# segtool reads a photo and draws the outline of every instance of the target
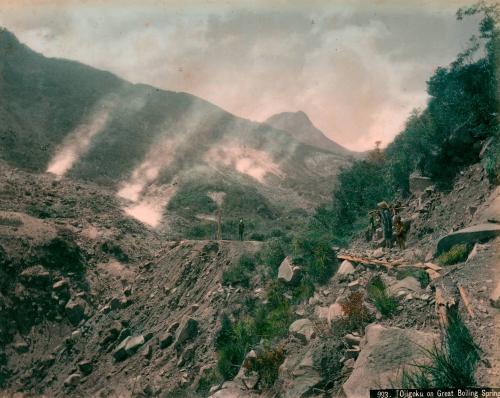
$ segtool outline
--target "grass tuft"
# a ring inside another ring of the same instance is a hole
[[[466,244],[459,244],[452,247],[446,252],[442,254],[438,257],[438,263],[443,266],[456,264],[462,262],[466,260],[470,251],[470,247]]]
[[[440,345],[435,345],[430,349],[424,351],[428,360],[428,364],[414,364],[412,370],[404,369],[401,382],[403,388],[447,388],[472,387],[476,385],[474,375],[477,363],[479,359],[479,348],[475,343],[471,335],[456,309],[449,312],[449,325],[445,333],[444,342]]]
[[[370,281],[367,287],[368,296],[373,302],[375,306],[380,312],[383,316],[388,317],[392,316],[396,310],[398,305],[398,301],[392,296],[390,294],[383,281],[379,276],[374,276]]]

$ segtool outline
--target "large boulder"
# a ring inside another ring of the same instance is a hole
[[[429,349],[438,341],[439,335],[431,333],[418,331],[411,329],[404,329],[387,327],[377,324],[370,324],[366,329],[364,343],[354,366],[354,370],[342,387],[347,398],[369,398],[369,389],[378,388],[376,389],[392,388],[393,384],[398,382],[403,368],[413,364],[425,362],[427,357],[424,350]]]
[[[287,256],[283,261],[280,266],[278,270],[278,280],[288,283],[295,283],[299,279],[300,273],[300,267],[293,265],[291,257]]]
[[[133,337],[129,336],[124,339],[117,347],[113,353],[114,358],[118,361],[121,361],[131,356],[145,343],[145,338],[141,335]]]
[[[406,293],[412,292],[417,293],[421,292],[422,289],[420,283],[414,276],[409,276],[405,278],[397,281],[390,286],[389,289],[390,292],[395,295],[402,291]]]
[[[500,282],[497,282],[496,286],[493,290],[490,295],[490,304],[494,307],[500,309]]]
[[[289,333],[294,336],[301,340],[301,341],[305,343],[310,341],[311,339],[315,337],[315,331],[313,323],[308,319],[298,319],[291,324],[289,328]]]
[[[490,223],[486,223],[473,226],[456,231],[441,238],[437,244],[436,255],[438,255],[449,250],[453,246],[459,244],[471,244],[491,239],[497,236],[500,236],[500,224]]]
[[[313,361],[313,352],[310,348],[305,354],[301,353],[295,353],[288,356],[280,367],[279,370],[279,377],[282,385],[283,397],[286,398],[299,398],[309,396],[313,388],[321,381],[321,377],[318,371],[314,366]]]

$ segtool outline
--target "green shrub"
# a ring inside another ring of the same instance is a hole
[[[315,352],[313,356],[313,362],[315,367],[319,370],[321,378],[321,383],[320,385],[323,390],[330,390],[335,384],[341,375],[341,372],[343,365],[341,361],[345,350],[342,341],[334,338],[330,338],[322,342],[321,347],[317,350]]]
[[[448,315],[449,325],[446,331],[444,342],[440,345],[435,344],[431,349],[424,351],[429,362],[422,364],[413,364],[411,370],[406,369],[403,371],[401,383],[403,388],[448,388],[471,387],[477,385],[474,376],[477,363],[479,359],[479,348],[474,341],[457,310],[451,310]]]
[[[220,373],[225,380],[229,380],[235,377],[247,353],[256,341],[255,333],[253,328],[253,324],[251,320],[242,320],[238,321],[233,325],[227,316],[223,316],[222,321],[221,328],[218,333],[216,339],[216,347],[218,350],[218,369]]]
[[[211,387],[218,384],[222,381],[220,376],[215,369],[211,368],[203,374],[198,383],[196,389],[196,393],[204,397],[208,396]]]
[[[412,267],[407,267],[397,270],[397,272],[396,279],[400,280],[410,276],[415,278],[419,281],[422,288],[425,288],[430,282],[430,278],[427,272],[424,270],[420,268]]]
[[[266,239],[264,234],[260,233],[255,233],[255,232],[251,234],[250,233],[249,239],[255,241],[264,241]]]
[[[438,257],[438,263],[443,266],[456,264],[457,263],[462,262],[466,260],[470,251],[469,245],[465,244],[459,244],[452,247],[446,252],[442,254]]]
[[[249,358],[245,361],[244,366],[247,372],[253,371],[258,374],[258,387],[266,389],[272,387],[278,376],[278,370],[285,358],[284,346],[280,345],[276,347],[265,346],[257,351],[257,357]]]
[[[380,312],[384,317],[389,317],[396,311],[398,303],[394,297],[390,295],[383,281],[379,276],[374,276],[370,281],[367,287],[368,296],[373,302],[375,306]]]
[[[254,256],[245,253],[240,256],[238,263],[235,265],[231,266],[231,268],[223,273],[222,280],[222,285],[240,285],[248,288],[251,275],[251,271],[255,270],[256,261]]]
[[[276,273],[281,263],[285,257],[285,253],[284,249],[283,244],[280,239],[276,238],[271,238],[265,245],[260,254],[262,261],[267,265]]]

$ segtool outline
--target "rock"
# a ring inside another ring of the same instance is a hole
[[[419,174],[415,172],[409,175],[409,185],[410,191],[412,194],[416,194],[423,193],[426,189],[432,185],[433,185],[431,178],[419,175]]]
[[[439,336],[435,334],[408,329],[385,327],[379,324],[367,325],[363,347],[355,363],[353,372],[342,387],[347,398],[369,397],[369,390],[375,386],[380,389],[390,388],[401,375],[401,370],[404,365],[423,362],[426,358],[425,353],[422,349],[430,349],[434,343],[439,341]]]
[[[282,383],[283,398],[299,398],[307,396],[311,391],[321,380],[320,374],[315,368],[313,362],[313,353],[310,348],[304,355],[300,352],[289,355],[279,368],[279,376]]]
[[[159,339],[159,345],[160,349],[164,349],[168,347],[173,343],[174,339],[174,335],[168,332],[165,332]]]
[[[449,234],[439,239],[437,244],[436,255],[438,255],[449,250],[453,246],[459,244],[472,244],[490,239],[500,235],[500,224],[486,223],[465,228]]]
[[[375,258],[380,258],[384,256],[384,250],[381,246],[380,248],[378,248],[372,252],[372,256]]]
[[[80,298],[75,298],[77,299],[72,299],[68,301],[65,307],[65,312],[67,317],[71,324],[75,326],[79,324],[81,320],[85,317],[85,310],[86,304],[84,300]]]
[[[198,333],[198,321],[186,315],[182,320],[176,332],[175,339],[175,343],[174,345],[176,349],[180,348],[186,341],[190,340],[195,337]]]
[[[122,360],[126,359],[127,355],[126,349],[126,345],[131,338],[130,336],[129,336],[122,341],[113,352],[113,355],[116,361],[122,361]]]
[[[361,350],[358,346],[353,347],[355,348],[348,349],[345,351],[344,356],[347,359],[356,359],[358,356]]]
[[[60,293],[58,292],[69,290],[69,284],[67,280],[65,279],[63,279],[56,282],[52,285],[52,289],[57,292]]]
[[[403,295],[409,292],[413,292],[418,293],[422,290],[420,283],[415,277],[409,276],[405,278],[394,283],[389,287],[389,291],[394,295],[399,295],[400,291],[404,293],[400,295]]]
[[[29,267],[22,271],[19,276],[21,282],[25,285],[36,287],[44,287],[50,285],[50,273],[41,265],[34,265],[36,266]]]
[[[348,282],[348,287],[355,287],[359,285],[360,284],[359,279],[353,281],[349,283]]]
[[[345,315],[341,305],[338,303],[334,303],[327,307],[316,307],[315,312],[316,316],[321,319],[325,319],[329,325],[332,321]]]
[[[64,381],[64,386],[67,387],[74,387],[80,383],[81,379],[81,375],[77,373],[76,373],[69,375]]]
[[[77,364],[80,371],[83,375],[88,375],[92,372],[93,368],[93,367],[92,363],[88,360],[84,360],[82,361],[81,361]]]
[[[495,289],[494,289],[490,295],[490,304],[495,308],[496,308],[500,309],[500,282],[497,282]]]
[[[238,373],[234,379],[235,382],[243,384],[241,385],[248,389],[253,389],[256,387],[259,380],[259,376],[257,372],[253,371],[248,371],[247,366],[248,362],[253,359],[257,357],[257,353],[252,349],[245,357],[243,364],[240,368]]]
[[[14,344],[14,348],[17,353],[27,353],[29,350],[29,345],[24,341],[19,341],[15,343]]]
[[[353,265],[350,261],[346,260],[344,260],[341,264],[337,271],[337,274],[343,276],[353,274],[355,271],[355,269]]]
[[[178,359],[177,366],[181,367],[189,363],[193,360],[195,353],[196,348],[192,345],[185,349],[179,357]]]
[[[142,351],[142,356],[147,359],[151,359],[153,351],[152,346],[150,343],[149,345],[145,346],[143,350]]]
[[[127,356],[132,356],[145,342],[144,336],[142,335],[132,337],[128,338],[128,340],[125,346],[125,349]]]
[[[348,334],[344,336],[344,338],[345,342],[352,346],[359,346],[361,341],[361,337],[360,336],[356,336],[352,334]]]
[[[278,280],[288,283],[296,283],[300,276],[300,267],[292,265],[292,260],[290,256],[287,256],[283,261],[280,266],[278,270]]]
[[[315,332],[313,323],[308,319],[300,319],[295,321],[290,325],[289,329],[289,333],[294,336],[301,340],[302,342],[306,343],[310,341],[311,339],[315,337]]]
[[[114,297],[110,300],[109,305],[110,309],[114,311],[115,310],[119,309],[121,307],[121,303],[119,298],[115,297]]]
[[[230,381],[223,384],[221,389],[209,396],[209,398],[254,398],[259,397],[259,395],[248,390],[244,389],[236,383],[232,381]]]

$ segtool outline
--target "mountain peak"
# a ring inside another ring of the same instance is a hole
[[[345,155],[350,153],[350,151],[330,139],[314,125],[308,116],[304,111],[300,110],[295,112],[284,112],[276,114],[268,118],[265,123],[277,129],[284,131],[294,138],[301,142],[311,146],[332,152]]]

